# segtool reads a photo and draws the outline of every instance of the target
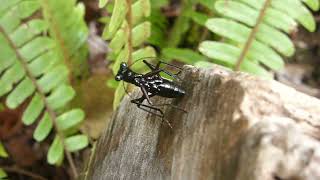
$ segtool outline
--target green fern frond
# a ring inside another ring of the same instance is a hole
[[[147,57],[155,57],[156,55],[155,50],[150,46],[145,47],[141,48],[144,43],[150,37],[151,33],[151,23],[146,19],[150,14],[151,9],[149,0],[136,0],[133,4],[129,4],[124,0],[115,0],[115,2],[111,18],[109,24],[105,28],[103,34],[103,38],[110,41],[111,55],[109,55],[109,59],[114,61],[112,68],[113,73],[116,74],[119,68],[120,62],[127,62],[131,63],[136,60],[140,58]],[[125,92],[124,91],[121,82],[117,87],[115,92],[114,109],[118,105]]]
[[[76,150],[70,147],[76,139],[80,145],[76,149],[82,148],[89,143],[87,138],[75,138],[80,135],[73,135],[78,131],[75,131],[84,118],[83,111],[79,109],[66,111],[64,107],[74,97],[75,93],[69,82],[68,77],[69,71],[63,59],[61,59],[61,47],[57,40],[46,35],[47,31],[52,32],[52,26],[48,20],[36,18],[30,18],[36,11],[40,11],[44,1],[32,0],[16,0],[12,1],[2,1],[0,9],[0,97],[7,95],[6,104],[9,108],[16,108],[29,98],[31,100],[23,114],[22,120],[25,125],[31,125],[39,118],[40,120],[33,134],[35,141],[43,141],[54,128],[56,137],[48,152],[48,162],[51,164],[58,164],[62,163],[64,151],[68,153]],[[80,44],[76,37],[73,42],[78,45]],[[61,152],[54,149],[62,150]],[[74,30],[69,31],[74,33]]]
[[[7,175],[5,171],[1,168],[0,169],[0,179],[4,179],[7,178]]]
[[[57,45],[57,50],[60,59],[63,59],[68,68],[71,72],[70,73],[74,75],[79,75],[83,70],[83,66],[87,57],[88,51],[86,47],[86,42],[88,35],[88,29],[84,21],[84,5],[81,3],[76,4],[76,0],[41,0],[41,5],[44,18],[47,22],[49,26],[49,31],[51,36]]]
[[[106,6],[109,0],[99,0],[99,8],[102,8]]]
[[[148,44],[149,43],[156,46],[161,48],[165,47],[166,43],[166,31],[168,28],[169,23],[168,22],[166,18],[162,13],[160,8],[152,7],[152,10],[150,15],[148,18],[151,24],[151,34],[148,40]],[[153,2],[152,6],[153,6],[157,3]]]
[[[209,9],[210,10],[214,11],[214,4],[216,0],[199,0],[199,4],[200,4]]]
[[[187,64],[194,65],[196,62],[201,61],[206,61],[207,59],[206,57],[202,55],[197,52],[190,49],[184,48],[165,48],[163,49],[162,50],[162,54],[165,59],[174,59],[178,60]]]
[[[7,158],[8,156],[8,154],[5,149],[1,141],[0,142],[0,158]],[[7,175],[5,171],[1,168],[0,169],[0,179],[3,179],[7,177]]]
[[[293,55],[295,50],[292,42],[288,36],[288,34],[296,30],[298,22],[309,31],[315,31],[315,22],[313,16],[306,6],[314,10],[319,10],[319,0],[235,0],[231,1],[217,0],[214,5],[216,11],[224,17],[222,18],[212,18],[207,20],[205,24],[209,30],[225,38],[226,42],[203,41],[199,47],[199,51],[210,58],[214,59],[216,63],[224,63],[238,70],[239,69],[253,73],[263,75],[268,75],[268,72],[260,65],[262,64],[273,70],[278,70],[284,67],[284,63],[281,55],[288,57]]]
[[[8,154],[5,149],[1,141],[0,142],[0,157],[3,158],[7,158],[8,156]]]

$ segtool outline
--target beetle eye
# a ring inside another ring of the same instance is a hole
[[[122,62],[120,66],[122,69],[126,68],[127,66],[128,65],[124,62]]]
[[[122,77],[120,75],[116,75],[118,76],[115,76],[115,80],[118,81],[122,80]]]

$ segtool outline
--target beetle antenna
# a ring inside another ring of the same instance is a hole
[[[134,98],[129,94],[129,93],[126,86],[125,85],[124,81],[122,81],[123,87],[126,94],[132,99]]]

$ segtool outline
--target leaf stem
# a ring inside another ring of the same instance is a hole
[[[132,42],[132,25],[133,27],[132,22],[132,10],[131,3],[132,5],[132,0],[126,0],[128,9],[127,13],[127,17],[125,18],[127,18],[128,26],[128,64],[132,64],[132,55],[133,51]]]
[[[1,166],[0,166],[0,169],[3,169],[4,171],[11,172],[15,173],[20,174],[31,177],[32,179],[47,180],[47,178],[45,178],[39,175],[29,171],[22,169],[18,167]]]
[[[255,36],[258,31],[259,26],[263,20],[265,13],[271,2],[271,0],[266,0],[261,10],[256,23],[248,38],[242,51],[239,57],[235,66],[234,70],[239,71],[242,63],[243,62],[245,57],[251,46],[255,38]]]
[[[14,50],[17,57],[17,59],[19,59],[22,65],[26,72],[26,74],[31,81],[39,95],[44,103],[45,108],[53,122],[53,125],[59,137],[62,141],[64,146],[64,150],[67,156],[67,159],[69,163],[73,173],[73,175],[75,178],[79,176],[78,175],[74,162],[70,153],[70,152],[67,151],[65,147],[65,142],[64,140],[65,138],[63,133],[59,133],[58,127],[56,123],[56,118],[57,118],[56,114],[52,108],[50,107],[49,103],[46,98],[45,93],[42,89],[38,84],[36,79],[33,75],[31,71],[28,66],[27,61],[23,58],[18,49],[12,41],[9,36],[4,29],[0,26],[0,34],[1,32],[9,44],[12,49]]]
[[[184,15],[187,12],[191,9],[192,9],[193,4],[194,3],[187,0],[182,0],[180,6],[180,13],[176,18],[174,22],[173,26],[169,33],[169,37],[168,37],[166,46],[169,47],[177,47],[180,43],[190,24],[190,18]]]
[[[64,61],[64,62],[67,66],[70,72],[69,80],[71,81],[72,79],[73,70],[71,64],[71,56],[66,46],[66,43],[64,39],[62,38],[61,33],[53,15],[52,11],[50,8],[47,0],[46,0],[44,1],[43,1],[42,5],[44,12],[48,12],[47,13],[43,13],[45,18],[47,22],[52,22],[50,23],[51,29],[50,27],[51,31],[50,34],[55,37],[55,39],[59,45],[60,50],[61,50]]]
[[[94,157],[96,153],[96,146],[97,142],[93,142],[92,149],[91,147],[91,152],[88,163],[85,163],[88,165],[86,165],[87,167],[85,168],[84,177],[83,179],[86,180],[88,179],[88,175],[89,169],[91,166],[93,162]]]

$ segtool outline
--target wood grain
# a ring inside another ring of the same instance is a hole
[[[218,66],[208,69],[200,69],[190,66],[185,66],[182,76],[183,80],[182,86],[187,90],[187,95],[180,99],[153,98],[154,104],[171,103],[184,109],[189,112],[187,113],[168,107],[164,108],[165,115],[172,125],[173,129],[160,119],[139,109],[130,102],[130,97],[125,97],[118,109],[114,114],[108,127],[99,139],[93,159],[88,169],[87,179],[101,180],[118,179],[142,179],[203,180],[211,179],[218,180],[230,180],[237,179],[242,180],[301,179],[320,179],[320,101],[298,92],[291,88],[274,81],[260,78],[242,73],[235,73]],[[141,95],[138,88],[130,96],[137,97]]]

